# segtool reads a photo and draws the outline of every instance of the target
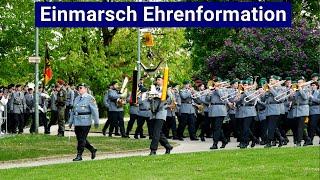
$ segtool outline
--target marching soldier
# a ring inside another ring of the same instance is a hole
[[[26,103],[24,94],[21,90],[21,85],[16,85],[16,90],[12,95],[12,99],[10,102],[10,109],[13,114],[14,123],[12,131],[12,133],[16,133],[17,127],[19,130],[19,134],[22,134],[23,132],[24,124],[23,113],[25,112],[26,108]]]
[[[190,138],[190,140],[200,140],[196,137],[195,130],[195,109],[193,106],[193,101],[192,97],[191,86],[189,81],[184,81],[184,89],[180,90],[181,105],[180,109],[181,117],[178,127],[177,134],[179,140],[183,140],[183,135],[186,125],[188,125],[188,129]]]
[[[109,86],[109,88],[106,92],[104,96],[103,102],[105,107],[106,107],[107,111],[107,119],[104,126],[102,130],[102,134],[105,136],[106,135],[106,131],[108,128],[110,124],[110,120],[109,113],[110,102],[108,98],[108,92],[111,88],[111,86]]]
[[[56,100],[57,102],[57,91],[55,87],[55,86],[54,84],[50,98],[51,115],[50,124],[49,122],[48,128],[50,132],[50,130],[52,125],[56,125],[58,121],[58,110]]]
[[[73,124],[74,126],[75,132],[77,139],[78,142],[77,147],[77,154],[76,158],[73,159],[73,161],[81,161],[84,148],[87,148],[91,153],[91,159],[95,159],[97,150],[91,145],[87,139],[87,136],[89,132],[91,127],[92,121],[94,121],[94,124],[95,128],[99,128],[99,114],[97,105],[94,97],[91,95],[87,93],[87,85],[83,83],[78,86],[79,92],[79,96],[76,97],[74,101],[72,112],[70,114],[69,124],[69,128],[71,128]]]
[[[128,137],[125,133],[124,125],[124,121],[123,119],[124,117],[123,106],[118,106],[118,102],[120,98],[126,98],[125,95],[126,94],[119,94],[121,93],[117,90],[118,88],[119,87],[117,82],[115,81],[114,80],[111,84],[111,88],[108,93],[108,98],[110,102],[109,111],[110,116],[109,117],[111,121],[111,124],[109,130],[109,137],[112,137],[112,134],[115,127],[119,126],[120,128],[120,132],[123,138],[127,138]]]
[[[129,134],[132,129],[133,126],[136,120],[139,121],[137,120],[138,118],[138,111],[139,109],[138,104],[130,103],[130,111],[129,109],[130,118],[128,122],[126,133],[126,134],[129,138]],[[128,98],[129,102],[130,100],[131,96],[129,96],[130,98]]]
[[[247,80],[243,82],[243,87],[244,91],[241,95],[240,99],[237,103],[237,107],[239,107],[239,119],[241,119],[242,125],[241,124],[242,130],[240,145],[240,148],[247,148],[247,147],[249,143],[250,127],[254,119],[257,115],[257,113],[255,107],[257,100],[258,95],[257,97],[253,92],[255,92],[249,89],[251,88],[249,85]]]
[[[221,87],[221,80],[222,79],[218,78],[215,83],[214,86],[215,90],[211,93],[207,95],[206,99],[210,102],[209,110],[209,114],[208,115],[212,124],[213,124],[213,145],[209,148],[212,149],[218,149],[217,144],[218,146],[218,141],[222,139],[222,144],[221,148],[223,148],[226,146],[227,142],[226,138],[224,136],[222,129],[222,124],[224,119],[227,115],[227,111],[226,104],[229,102],[226,100],[222,100],[221,98],[226,95]]]
[[[146,138],[145,137],[143,134],[143,126],[145,122],[147,122],[148,132],[149,137],[152,138],[151,124],[151,120],[150,119],[152,115],[150,105],[150,103],[147,96],[147,90],[145,87],[141,87],[140,91],[142,92],[138,98],[138,106],[139,104],[138,114],[137,127],[135,131],[134,138],[137,139],[139,138],[138,136],[140,135],[140,138]]]
[[[151,103],[152,119],[152,135],[153,133],[152,140],[150,146],[150,155],[156,155],[156,152],[158,148],[159,141],[161,145],[165,147],[166,151],[165,150],[165,154],[170,154],[170,153],[173,148],[169,143],[166,138],[163,132],[162,131],[162,127],[166,119],[167,112],[166,109],[167,102],[162,102],[161,99],[163,83],[163,78],[159,76],[156,79],[157,87],[156,89],[158,96],[151,99],[150,98]]]
[[[296,137],[296,146],[301,146],[301,141],[303,137],[304,125],[304,121],[307,116],[309,116],[309,99],[307,90],[304,86],[305,81],[304,77],[301,77],[298,81],[298,89],[297,91],[293,93],[293,95],[289,97],[289,101],[290,99],[292,102],[292,110],[294,121]]]
[[[267,134],[268,138],[267,143],[265,147],[267,148],[271,147],[271,141],[274,141],[274,136],[277,123],[279,119],[281,113],[279,104],[280,103],[275,100],[275,97],[279,95],[279,91],[278,90],[275,86],[277,81],[277,77],[273,75],[273,76],[270,77],[269,89],[271,89],[267,92],[266,92],[264,97],[265,99],[266,105],[266,109],[267,127]]]
[[[34,107],[34,93],[32,88],[30,88],[29,87],[28,92],[25,96],[26,102],[26,114],[25,119],[27,122],[31,115],[31,126],[34,126],[35,115],[34,112],[35,114]],[[34,133],[34,127],[30,127],[30,133]]]
[[[233,133],[233,136],[236,138],[240,136],[240,132],[239,128],[240,128],[237,124],[235,116],[236,112],[236,108],[235,104],[238,100],[238,96],[237,95],[239,90],[238,89],[239,83],[238,85],[238,80],[234,80],[230,82],[231,87],[232,88],[228,89],[228,99],[231,104],[228,107],[228,112],[230,120],[230,126],[227,127],[231,129],[229,129],[229,133],[226,134],[227,138],[228,139],[230,140],[230,132],[231,133]]]
[[[316,133],[319,137],[320,135],[320,129],[319,125],[320,115],[320,96],[319,89],[318,91],[319,86],[318,82],[313,82],[311,85],[311,93],[309,99],[309,104],[310,108],[309,112],[310,116],[309,115],[308,133],[309,138],[310,136],[311,142],[307,145],[313,145],[313,140]]]
[[[65,92],[66,91],[65,109],[65,114],[64,112],[65,118],[62,118],[67,122],[69,118],[69,113],[72,108],[72,105],[75,97],[75,93],[73,89],[70,87],[74,85],[72,84],[66,84],[65,91],[64,88],[62,87],[60,88],[64,90]]]
[[[48,120],[46,116],[46,114],[48,110],[48,101],[50,98],[50,97],[44,90],[42,86],[40,86],[39,89],[39,95],[38,93],[39,99],[39,118],[40,122],[44,127],[44,133],[46,134],[50,134],[50,130],[48,128]]]
[[[177,105],[177,104],[174,93],[173,86],[172,86],[170,87],[169,87],[168,91],[170,91],[170,95],[168,101],[168,105],[166,109],[167,109],[167,115],[165,123],[163,127],[163,130],[166,137],[169,138],[169,131],[172,130],[172,135],[173,139],[177,139],[177,135],[176,122],[175,116]]]
[[[71,99],[68,100],[67,97],[67,93],[61,85],[57,83],[55,89],[57,90],[57,94],[56,105],[58,113],[58,127],[59,125],[58,131],[58,135],[56,136],[64,136],[64,126],[65,122],[64,117],[65,119],[66,105],[68,103],[72,103]],[[69,107],[73,105],[71,104],[69,104]]]

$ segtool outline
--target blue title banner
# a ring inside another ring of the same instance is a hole
[[[291,4],[286,2],[263,3],[251,2],[207,2],[203,3],[197,2],[111,2],[107,3],[93,2],[57,2],[53,3],[47,2],[37,2],[35,8],[35,25],[38,27],[212,27],[216,28],[225,27],[291,27]]]

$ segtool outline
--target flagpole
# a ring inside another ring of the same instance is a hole
[[[39,110],[38,106],[39,102],[39,98],[38,93],[39,85],[38,80],[39,82],[39,63],[35,63],[35,133],[38,134],[39,120]],[[37,26],[35,29],[35,56],[38,57],[39,57],[39,29]],[[38,0],[34,1],[37,2],[38,2]]]

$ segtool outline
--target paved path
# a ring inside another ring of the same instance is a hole
[[[46,165],[54,164],[69,163],[71,162],[75,155],[68,156],[54,157],[45,158],[41,158],[30,160],[20,160],[0,163],[0,169],[5,169],[25,167],[30,167]],[[204,142],[198,141],[190,141],[188,138],[183,141],[171,141],[177,143],[176,147],[172,150],[172,154],[185,153],[195,152],[214,151],[219,151],[224,149],[210,150],[209,148],[212,144],[212,139],[208,139]],[[150,150],[146,149],[144,150],[137,150],[128,152],[110,153],[101,153],[97,152],[97,156],[96,160],[115,158],[127,157],[134,156],[147,156]],[[232,138],[230,143],[226,147],[227,150],[234,149],[238,149],[236,140]],[[83,157],[84,160],[90,160],[90,154],[86,151]],[[319,137],[315,137],[314,141],[315,145],[320,147],[318,143],[319,143]],[[292,142],[292,137],[289,137],[290,143],[286,147],[292,147],[294,146]],[[165,149],[159,149],[157,153],[159,155],[164,154]],[[66,136],[70,135],[74,136],[74,132],[66,132]],[[102,134],[94,133],[90,133],[91,136],[96,136]],[[53,125],[51,133],[53,133],[57,127]],[[43,133],[43,128],[39,128],[39,133]],[[263,146],[258,145],[254,148],[263,148]],[[217,146],[219,147],[222,145],[220,144]],[[24,131],[27,132],[27,130]],[[275,148],[277,147],[272,147]]]

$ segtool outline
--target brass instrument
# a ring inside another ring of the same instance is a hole
[[[220,99],[221,101],[225,101],[236,97],[237,95],[242,93],[244,91],[242,90],[236,89],[234,92],[227,94],[226,95],[221,97]]]
[[[192,95],[193,100],[194,99],[198,98],[202,96],[205,96],[211,93],[213,91],[209,89],[207,89],[203,91],[197,91],[199,92],[194,91]]]
[[[126,99],[125,99],[127,96],[127,89],[126,87],[128,82],[128,78],[126,76],[122,84],[122,86],[120,92],[121,93],[120,98],[117,99],[117,103],[116,103],[118,108],[123,107],[126,103]]]
[[[287,98],[295,93],[299,88],[298,89],[298,84],[296,83],[294,84],[292,84],[290,89],[284,92],[283,92],[280,94],[274,97],[275,101],[279,102]]]

